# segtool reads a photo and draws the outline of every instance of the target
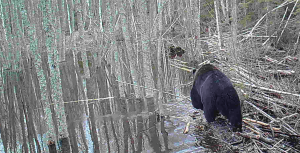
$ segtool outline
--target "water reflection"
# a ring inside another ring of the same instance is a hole
[[[191,114],[194,110],[190,104],[190,102],[177,101],[173,101],[164,105],[164,113],[168,115],[161,117],[156,113],[157,108],[153,98],[146,98],[146,102],[140,99],[134,100],[120,99],[118,108],[112,108],[112,113],[98,113],[101,112],[107,112],[103,108],[94,106],[94,119],[91,118],[91,112],[87,115],[81,115],[80,120],[77,120],[72,123],[74,127],[74,133],[68,134],[77,137],[74,139],[67,135],[60,135],[58,138],[58,142],[48,140],[45,134],[39,135],[39,139],[47,140],[47,145],[41,145],[43,152],[48,152],[52,153],[61,152],[74,152],[74,150],[78,150],[78,152],[89,153],[103,152],[122,153],[142,152],[147,153],[153,152],[157,153],[166,152],[202,152],[204,149],[195,145],[196,143],[196,138],[193,134],[194,128],[193,130],[194,125],[191,125],[190,134],[183,134],[186,123],[192,118],[187,114]],[[79,116],[80,112],[72,112]],[[22,150],[22,144],[20,144],[20,150]],[[0,151],[4,148],[0,146]]]
[[[97,133],[99,145],[99,152],[154,152],[158,153],[163,152],[190,152],[200,148],[195,147],[195,137],[190,134],[182,134],[186,124],[184,120],[185,114],[187,109],[185,104],[184,108],[178,107],[175,109],[170,109],[170,105],[175,106],[174,101],[171,105],[166,104],[165,107],[167,116],[160,118],[156,112],[157,108],[153,98],[147,98],[146,107],[143,101],[139,99],[134,101],[135,107],[134,111],[130,112],[128,107],[130,103],[127,99],[121,99],[123,112],[98,116],[95,125],[97,128]],[[87,142],[88,146],[80,145],[81,152],[97,152],[97,147],[92,138],[91,134],[90,136],[89,117],[83,122],[85,133],[85,139]]]

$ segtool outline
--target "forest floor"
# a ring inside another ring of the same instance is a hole
[[[251,58],[244,56],[239,65],[224,61],[215,60],[214,64],[231,79],[239,95],[241,102],[243,118],[243,133],[235,133],[230,130],[228,123],[224,117],[219,118],[211,124],[207,124],[203,118],[202,113],[196,112],[190,115],[194,118],[195,128],[197,135],[198,145],[211,149],[214,152],[300,152],[300,105],[299,101],[300,97],[300,81],[298,77],[299,61],[297,57],[293,56],[286,51],[273,48],[263,48],[264,51],[259,53],[257,57]]]

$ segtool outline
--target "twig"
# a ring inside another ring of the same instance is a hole
[[[184,70],[190,72],[192,72],[192,70],[187,68],[177,66],[177,65],[170,64],[170,65],[179,69]]]
[[[237,135],[241,136],[246,138],[259,140],[264,142],[268,144],[272,144],[271,145],[276,141],[274,141],[270,139],[265,138],[259,135],[255,135],[251,134],[248,133],[248,134],[241,133],[237,133]]]
[[[248,126],[246,126],[246,128],[255,133],[259,135],[261,134],[261,133],[252,128]]]
[[[104,97],[106,98],[101,98],[91,99],[87,99],[74,101],[62,102],[64,104],[72,103],[76,103],[90,101],[95,101],[102,100],[112,99],[115,97]],[[51,105],[59,104],[60,102],[56,103],[51,103],[45,107],[49,107]],[[42,108],[36,108],[33,110],[44,109]],[[95,102],[89,102],[88,104],[97,103]],[[102,101],[98,101],[100,102]]]
[[[287,118],[293,117],[299,115],[298,113],[295,113],[288,116],[286,116],[282,118],[280,119],[283,120]]]
[[[260,24],[265,17],[271,12],[286,5],[295,1],[295,0],[291,1],[286,1],[275,8],[266,13],[264,16],[259,19],[255,26],[254,26],[246,37],[245,39],[244,37],[244,39],[239,42],[241,42],[245,40],[250,37],[252,37],[253,32]]]
[[[189,131],[190,122],[188,122],[185,127],[183,134],[187,134]]]
[[[284,106],[291,107],[299,107],[296,105],[290,104],[282,100],[277,99],[268,97],[263,95],[262,97],[261,95],[261,98],[257,96],[253,95],[254,96],[248,97],[250,98],[257,101],[264,102],[263,98],[264,99],[268,101],[268,103],[272,103],[273,104],[277,107],[283,108],[287,108],[286,107],[278,105],[275,104],[277,104],[286,105]]]
[[[290,13],[286,23],[282,31],[281,32],[281,33],[276,43],[277,45],[284,31],[284,29],[286,29],[288,22],[294,11],[296,6],[297,6],[297,4],[299,0],[297,0],[295,4]]]
[[[296,135],[298,135],[297,131],[296,131],[289,125],[284,121],[280,119],[281,123],[283,123],[283,125],[281,126],[285,127],[285,129],[292,133]]]
[[[256,86],[256,85],[243,82],[232,80],[231,81],[233,82],[242,84],[248,86],[261,89],[264,90],[265,90],[278,93],[281,94],[292,95],[293,96],[300,97],[300,94],[296,94],[282,91],[271,89],[269,88]]]
[[[259,147],[258,146],[256,142],[256,140],[255,142],[252,138],[252,141],[255,145],[257,149],[258,149],[260,153],[263,153]]]
[[[264,123],[265,122],[257,121],[252,119],[246,118],[244,118],[243,120],[246,124],[246,121],[248,121],[259,124],[266,127],[270,127],[270,124]],[[273,127],[273,130],[276,131],[280,131],[280,128],[277,128]]]
[[[279,134],[285,135],[291,137],[299,137],[300,139],[300,135],[291,134],[280,131],[274,131],[274,133]],[[267,129],[262,129],[262,131],[269,132],[271,132],[271,130]]]
[[[263,111],[250,102],[249,102],[245,100],[245,102],[252,106],[253,107],[266,117],[270,119],[271,121],[278,122],[278,121]]]
[[[195,69],[192,67],[190,67],[184,64],[177,63],[173,61],[171,61],[169,62],[174,64],[172,65],[175,65],[179,67],[181,66],[182,67],[190,69]]]
[[[182,60],[173,59],[169,61],[177,61],[184,64],[187,64],[189,62],[180,61]]]
[[[262,133],[262,131],[250,123],[248,122],[244,119],[242,121],[246,124],[260,133]]]
[[[117,82],[130,85],[136,86],[142,88],[144,88],[148,90],[159,91],[158,89],[151,88],[143,86],[139,86],[134,84],[129,83],[116,80]],[[191,101],[191,99],[183,96],[179,96],[168,92],[163,92],[163,93],[171,95],[177,97],[183,98],[188,100]]]

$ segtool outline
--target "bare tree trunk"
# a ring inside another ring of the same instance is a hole
[[[79,99],[87,99],[86,94],[84,90],[83,84],[83,80],[82,77],[84,73],[83,70],[83,65],[82,56],[81,58],[82,53],[80,52],[79,51],[75,57],[75,69],[77,76],[78,83],[78,87]],[[85,137],[86,139],[84,131],[83,122],[80,122],[79,124],[79,128],[82,136],[83,144],[84,142],[85,151],[88,152],[88,147]],[[87,104],[88,103],[84,102],[83,107],[84,107],[84,111],[83,115],[85,115],[89,116],[89,112],[88,109]],[[87,118],[88,123],[90,123],[90,118]],[[81,28],[80,24],[79,23],[79,32]]]
[[[32,145],[30,148],[31,150],[35,150],[34,140],[36,137],[36,135],[34,125],[33,113],[33,109],[34,109],[36,104],[36,100],[35,97],[31,91],[35,91],[34,90],[32,87],[32,80],[30,75],[30,71],[32,68],[30,67],[28,62],[26,58],[25,60],[24,58],[23,63],[25,71],[24,76],[24,80],[22,86],[22,93],[23,93],[25,98],[24,103],[25,104],[27,109],[25,114],[27,127],[28,129],[28,138],[30,143],[31,141]],[[39,145],[38,148],[40,151]]]
[[[56,116],[56,110],[55,112],[54,107],[53,103],[54,103],[52,99],[52,93],[51,86],[50,73],[48,61],[48,57],[47,52],[43,52],[41,56],[42,60],[42,67],[46,81],[47,87],[47,94],[50,106],[51,114],[52,119],[54,128],[55,141],[57,142],[59,133],[58,132],[58,124]]]
[[[219,50],[223,49],[222,48],[222,33],[221,28],[219,24],[220,24],[220,20],[218,19],[220,19],[219,14],[220,16],[219,9],[219,4],[218,0],[214,0],[214,4],[216,16],[216,20],[218,35],[218,42]]]
[[[7,123],[5,121],[2,121],[1,125],[0,123],[0,130],[4,132],[1,132],[1,137],[4,149],[4,152],[7,153],[8,147],[8,139],[7,135],[8,137],[7,128]],[[3,107],[2,107],[0,112],[0,116],[1,118],[5,116],[6,116],[4,112],[6,112],[3,110],[7,110]],[[1,91],[0,93],[0,102],[1,106],[5,106],[4,103],[6,102],[2,102]]]
[[[231,2],[230,4],[229,1],[230,0],[226,0],[226,10],[228,18],[229,20],[229,16],[230,12],[229,10]]]
[[[8,114],[8,124],[10,128],[9,127],[10,145],[10,150],[14,152],[16,152],[16,147],[17,149],[16,142],[17,142],[16,137],[16,127],[15,122],[16,124],[16,118],[18,118],[14,115],[16,114],[15,110],[14,106],[15,107],[14,101],[15,101],[14,91],[13,86],[14,88],[14,78],[13,74],[14,72],[9,71],[6,76],[5,87],[5,91],[7,96]],[[31,130],[29,131],[33,130],[31,128],[27,130]],[[27,119],[26,121],[28,121]]]
[[[225,2],[224,4],[224,0],[221,0],[221,5],[223,13],[224,18],[225,16],[225,21],[228,26],[229,24],[229,17],[228,6]]]
[[[137,118],[137,128],[136,132],[137,140],[137,152],[142,152],[143,148],[143,138],[142,140],[143,135],[142,130],[143,132],[144,125],[144,121],[142,116],[140,115],[138,115]],[[137,99],[136,106],[137,110],[137,114],[141,114],[143,110],[144,112],[145,110],[144,102],[141,101],[144,99],[139,98],[141,99]]]
[[[57,28],[60,28],[61,29],[61,33],[60,31],[58,41],[57,46],[58,44],[57,48],[59,51],[59,56],[62,62],[63,61],[65,60],[65,38],[66,34],[65,33],[68,27],[66,27],[66,17],[65,13],[66,14],[64,10],[63,9],[62,0],[61,1],[57,1],[58,9],[60,17],[59,21],[61,22],[57,23],[61,26]]]
[[[155,37],[156,38],[158,34],[157,22],[153,22],[151,21],[155,21],[157,17],[157,0],[152,0],[154,1],[148,1],[147,8],[149,8],[149,13],[148,11],[149,19],[149,27],[147,27],[149,30],[150,35],[149,33],[150,38],[153,37]],[[157,87],[158,85],[157,81],[158,79],[158,72],[157,51],[157,47],[153,42],[149,41],[149,43],[151,56],[150,60],[151,59],[152,74],[153,84],[154,88],[159,88]],[[155,101],[158,101],[158,92],[153,92],[153,94],[156,99]],[[147,107],[146,100],[144,100],[145,107]],[[154,31],[150,31],[151,28]]]
[[[127,71],[130,73],[124,77],[129,77],[127,81],[129,81],[126,83],[130,83],[133,84],[133,79],[136,80],[140,79],[137,71],[137,62],[136,64],[137,55],[134,54],[134,49],[131,39],[132,36],[130,32],[131,32],[129,24],[129,18],[126,16],[130,16],[130,14],[126,12],[130,12],[128,7],[129,6],[124,4],[120,9],[120,18],[122,30],[122,32],[125,43],[124,49],[122,49],[123,51],[123,57],[127,56],[126,60],[125,58],[123,59],[125,63],[125,65],[128,60],[127,69]],[[135,96],[134,92],[135,93],[136,93],[132,85],[126,85],[124,86],[128,86],[130,90],[127,96],[128,96],[131,94]],[[139,82],[137,81],[137,86],[139,86]]]
[[[232,0],[232,14],[231,12],[233,20],[232,23],[232,42],[231,44],[233,45],[232,48],[233,46],[232,51],[233,51],[232,54],[234,57],[235,62],[237,58],[237,11],[236,0]]]
[[[66,11],[68,12],[69,20],[66,20],[70,22],[69,25],[70,30],[70,34],[71,34],[75,31],[74,28],[75,24],[74,23],[74,10],[73,12],[74,8],[73,1],[71,0],[67,0],[65,4],[67,5],[67,7]]]
[[[163,110],[162,101],[163,103],[163,88],[162,83],[163,83],[161,79],[163,76],[163,71],[161,62],[162,58],[161,56],[162,54],[163,43],[162,40],[162,28],[163,30],[162,24],[162,20],[163,4],[163,0],[159,0],[157,1],[158,7],[158,27],[159,31],[158,40],[157,50],[158,48],[157,55],[158,68],[157,83],[159,91],[158,99],[158,103],[160,115],[162,115],[164,111]]]
[[[74,60],[73,51],[69,49],[66,53],[66,62],[62,63],[59,68],[60,69],[61,83],[62,84],[63,100],[64,102],[73,101],[77,101],[78,99],[78,92],[77,81],[75,71]],[[78,114],[82,115],[80,109],[78,109],[78,103],[64,103],[65,111],[66,114],[67,128],[69,135],[70,142],[72,149],[73,152],[78,152],[77,138],[75,121],[79,119]]]
[[[203,55],[200,53],[204,51],[201,49],[205,47],[202,47],[203,43],[200,41],[201,35],[201,0],[198,0],[198,10],[197,17],[196,21],[198,21],[196,32],[196,46],[195,46],[197,58],[202,59],[203,59]]]
[[[157,131],[158,131],[157,128],[156,123],[157,125],[157,115],[154,113],[149,116],[149,131],[150,139],[149,143],[151,148],[152,146],[153,151],[157,153],[162,152],[161,150],[160,139],[159,139]],[[152,97],[148,97],[150,98],[146,98],[148,107],[148,111],[151,112],[155,112],[156,109],[155,106],[154,98]]]
[[[24,120],[25,122],[24,113],[25,109],[23,97],[21,91],[21,87],[20,74],[23,72],[18,72],[18,81],[16,85],[15,84],[16,88],[16,99],[17,97],[20,118],[21,127],[23,139],[23,146],[22,151],[26,153],[28,153],[28,149],[26,135],[25,123]],[[1,100],[1,96],[0,94],[0,98]],[[2,130],[1,127],[0,130]],[[1,105],[1,101],[0,103]],[[3,138],[2,139],[3,141]]]
[[[95,75],[96,69],[94,65],[94,60],[92,56],[90,51],[88,51],[87,54],[89,54],[88,58],[88,62],[92,64],[89,64],[90,74],[91,77],[86,79],[87,89],[87,95],[88,99],[96,99],[98,96],[97,84],[94,82],[97,82],[96,77],[96,73]],[[98,136],[96,120],[96,113],[98,112],[95,112],[96,105],[93,101],[89,101],[88,104],[90,119],[90,133],[93,143],[93,149],[95,153],[99,153],[101,148],[100,149],[100,144],[98,140]]]
[[[226,13],[227,15],[226,11],[226,7],[224,3],[224,0],[220,0],[221,7],[222,11],[224,17],[226,17]]]
[[[270,25],[269,22],[270,22],[269,19],[271,15],[268,13],[267,12],[266,17],[266,28],[265,35],[269,35],[270,26],[269,28]],[[269,6],[270,8],[269,3],[269,1],[267,1],[265,2],[267,6],[266,5],[267,11],[268,12],[269,12]],[[247,24],[247,19],[245,24],[246,26]],[[245,17],[246,15],[246,11],[244,11],[245,13]]]
[[[35,141],[37,148],[38,151],[41,151],[40,145],[38,139],[37,140],[37,135],[36,133],[34,121],[35,121],[34,116],[35,115],[33,111],[33,109],[36,109],[37,103],[36,95],[35,92],[29,92],[28,95],[29,100],[28,103],[29,108],[28,113],[29,111],[28,115],[30,120],[28,121],[30,125],[32,132],[33,139],[35,139]],[[33,73],[37,73],[35,67],[34,60],[35,59],[31,58],[27,66],[29,66],[24,70],[26,71],[27,85],[28,85],[26,89],[27,90],[31,91],[35,91],[34,87],[32,83],[33,83],[32,79]]]
[[[135,1],[133,4],[131,0],[130,2],[129,0],[132,11],[131,9],[132,20],[130,20],[133,25],[132,27],[132,42],[137,42],[133,44],[135,51],[136,60],[137,68],[136,67],[137,72],[136,81],[137,81],[139,86],[145,86],[145,78],[144,61],[144,55],[145,45],[144,45],[147,40],[143,41],[143,37],[147,36],[146,31],[146,30],[142,28],[146,28],[148,26],[147,22],[147,16],[146,11],[147,13],[147,7],[144,3],[140,1]],[[136,89],[137,89],[136,93],[138,98],[145,97],[146,93],[144,88],[137,87]],[[141,7],[133,7],[135,6],[143,6]],[[137,24],[137,23],[141,23],[142,24]],[[134,37],[135,39],[134,41],[133,39]]]
[[[102,61],[100,66],[97,66],[96,73],[97,82],[98,86],[99,94],[99,98],[102,98],[109,97],[108,90],[106,73],[105,68],[105,62]],[[99,112],[99,115],[104,115],[111,114],[110,106],[109,103],[108,99],[104,99],[106,100],[101,100],[100,104],[99,102],[101,113],[101,114]],[[109,131],[107,127],[107,117],[103,117],[103,124],[107,146],[108,152],[112,151],[111,150],[110,142],[110,138],[108,132]],[[99,124],[101,123],[99,122],[98,122]],[[117,145],[119,145],[118,142]]]

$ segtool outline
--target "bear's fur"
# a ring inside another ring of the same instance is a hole
[[[210,64],[204,64],[196,73],[195,78],[192,89],[190,94],[191,96],[192,104],[195,108],[200,109],[204,111],[204,116],[208,122],[213,122],[218,113],[220,113],[228,119],[232,126],[234,131],[239,130],[237,131],[242,131],[242,117],[241,112],[240,101],[237,93],[232,84],[227,76],[220,71],[214,66]]]

